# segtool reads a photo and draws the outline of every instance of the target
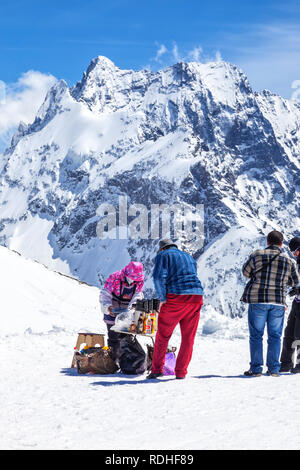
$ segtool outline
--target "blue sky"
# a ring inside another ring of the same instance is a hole
[[[73,84],[80,79],[92,58],[98,55],[106,55],[119,67],[136,69],[147,67],[158,69],[182,59],[187,60],[197,59],[201,61],[214,60],[218,57],[240,66],[248,76],[254,89],[259,90],[267,88],[289,98],[292,93],[292,82],[300,79],[300,2],[285,0],[212,0],[208,1],[194,0],[139,0],[53,0],[49,2],[34,0],[0,0],[0,79],[6,83],[16,82],[23,73],[33,70],[65,79],[69,84]]]

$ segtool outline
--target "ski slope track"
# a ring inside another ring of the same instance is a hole
[[[129,205],[136,203],[146,205],[179,203],[191,208],[204,203],[205,217],[204,247],[183,240],[183,245],[197,260],[206,295],[206,307],[231,317],[244,315],[245,308],[239,301],[244,282],[239,269],[251,250],[264,245],[266,235],[272,228],[283,231],[287,239],[300,230],[299,205],[300,104],[296,101],[289,101],[267,91],[259,93],[253,91],[244,73],[236,66],[221,61],[212,63],[181,62],[158,72],[122,70],[105,57],[99,56],[93,60],[79,82],[70,89],[62,79],[50,89],[32,124],[20,124],[9,148],[1,155],[0,172],[0,244],[46,265],[50,268],[78,278],[96,286],[100,285],[108,274],[121,268],[131,259],[142,261],[145,265],[147,294],[153,289],[150,275],[157,247],[156,240],[100,240],[96,233],[98,206],[108,202],[118,207],[119,196],[127,196]]]

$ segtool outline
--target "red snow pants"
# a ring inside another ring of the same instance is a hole
[[[167,302],[161,308],[158,318],[158,327],[155,341],[152,364],[152,373],[162,373],[169,340],[175,328],[179,323],[181,331],[181,346],[177,357],[175,369],[176,377],[185,377],[192,355],[194,341],[199,321],[201,308],[203,304],[203,295],[183,295],[167,294]]]

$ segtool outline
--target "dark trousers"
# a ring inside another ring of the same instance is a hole
[[[111,347],[112,351],[112,357],[115,362],[119,360],[120,352],[120,342],[122,338],[126,336],[125,334],[119,333],[112,330],[111,329],[113,325],[108,325],[107,323],[108,339],[108,346]]]
[[[291,311],[288,318],[287,325],[285,329],[283,343],[282,351],[280,361],[282,365],[293,368],[293,359],[292,357],[294,352],[294,348],[292,348],[293,342],[296,340],[300,340],[300,304],[294,300],[292,306]]]

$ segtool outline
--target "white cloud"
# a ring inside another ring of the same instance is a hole
[[[300,55],[300,46],[299,23],[287,22],[280,22],[267,24],[243,25],[243,31],[224,35],[223,41],[226,46],[226,55],[230,57],[230,61],[241,67],[248,77],[251,84],[255,90],[268,89],[285,97],[290,99],[293,94],[292,84],[296,81],[300,79],[300,71],[299,67]]]
[[[294,89],[296,90],[292,92],[291,99],[300,101],[300,80],[294,80],[292,83],[291,88]]]
[[[217,62],[221,62],[222,60],[221,52],[219,51],[217,51],[216,54],[216,60]]]
[[[158,64],[163,67],[169,66],[179,62],[203,62],[201,63],[220,61],[222,60],[221,54],[218,50],[214,55],[209,55],[204,53],[203,49],[200,45],[196,45],[191,49],[182,48],[179,50],[178,44],[174,41],[172,46],[167,46],[163,44],[156,42],[157,49],[156,56],[150,59],[150,63],[147,64],[147,68],[150,69],[153,67],[156,68]]]
[[[286,98],[300,99],[300,87],[294,88],[293,84],[300,79],[300,36],[299,32],[300,28],[299,22],[296,17],[290,21],[282,19],[282,21],[271,21],[264,23],[240,23],[219,34],[217,42],[221,50],[216,50],[196,44],[188,48],[175,42],[171,46],[167,43],[163,46],[167,49],[160,57],[159,63],[161,67],[166,67],[180,61],[213,62],[224,60],[235,64],[245,72],[254,90],[259,91],[263,89],[268,89]],[[150,58],[151,63],[157,66],[158,62]],[[297,11],[300,11],[300,6],[297,4]]]
[[[22,75],[16,83],[8,84],[1,83],[0,110],[0,151],[3,151],[10,143],[10,139],[21,121],[27,124],[33,122],[35,116],[44,99],[47,92],[51,86],[55,83],[56,79],[51,75],[47,75],[37,71],[28,71]]]
[[[4,104],[5,100],[6,86],[4,82],[0,80],[0,105],[3,104]]]
[[[174,60],[176,61],[174,62],[180,62],[182,60],[179,54],[178,47],[176,43],[174,43],[172,51]]]
[[[155,61],[159,62],[162,55],[166,54],[168,51],[168,50],[164,44],[160,44],[155,59]]]
[[[192,61],[199,62],[200,60],[201,54],[202,56],[203,51],[202,47],[198,46],[199,47],[196,47],[188,53],[188,57],[192,59]]]

